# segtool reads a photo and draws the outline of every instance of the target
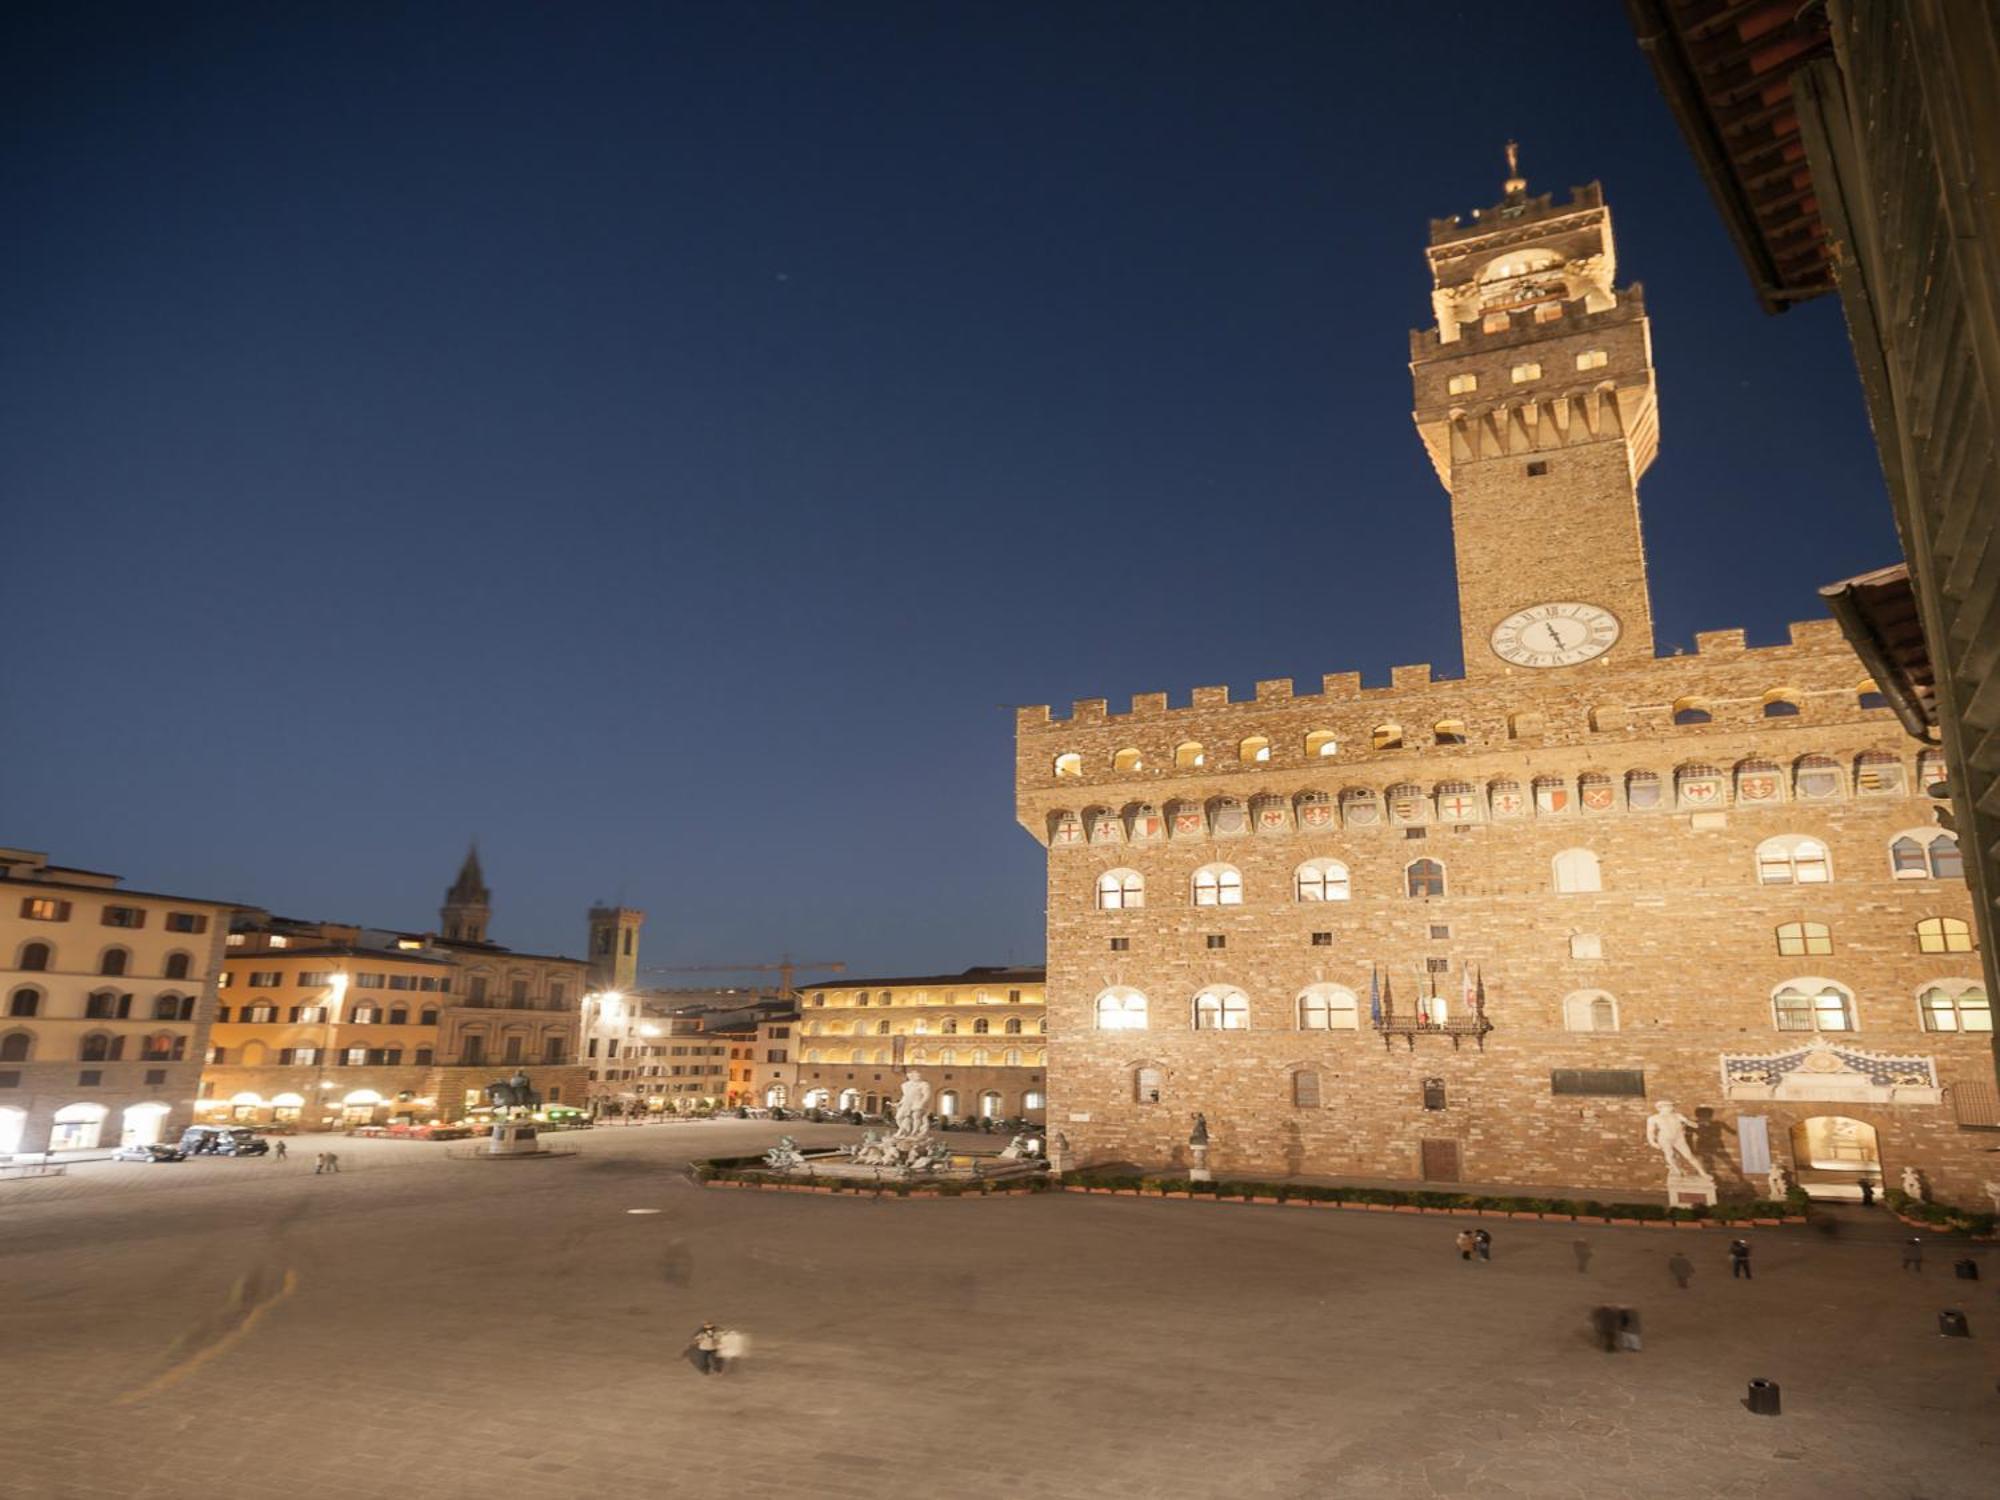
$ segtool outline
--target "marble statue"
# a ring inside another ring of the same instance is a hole
[[[1682,1169],[1676,1162],[1676,1155],[1687,1164],[1687,1170],[1696,1176],[1705,1178],[1709,1175],[1693,1154],[1688,1143],[1688,1133],[1694,1129],[1694,1122],[1678,1112],[1670,1100],[1662,1099],[1657,1102],[1654,1113],[1646,1119],[1645,1138],[1648,1145],[1660,1150],[1670,1177],[1681,1175]]]
[[[1034,1154],[1031,1137],[1026,1132],[1016,1134],[999,1154],[1003,1160],[1020,1160]]]
[[[1197,1111],[1194,1116],[1194,1123],[1189,1139],[1190,1145],[1207,1145],[1210,1139],[1208,1127],[1203,1113]]]
[[[1925,1190],[1920,1174],[1914,1166],[1905,1166],[1902,1170],[1901,1178],[1902,1190],[1908,1197],[1919,1202],[1925,1201]]]
[[[896,1138],[917,1139],[926,1135],[928,1122],[927,1108],[932,1096],[932,1090],[915,1069],[906,1069],[904,1084],[895,1105]]]
[[[1767,1179],[1767,1194],[1770,1201],[1784,1201],[1789,1191],[1789,1185],[1786,1170],[1782,1165],[1775,1162],[1770,1167]]]
[[[766,1166],[781,1170],[803,1167],[805,1162],[794,1137],[787,1135],[781,1137],[778,1143],[767,1151],[764,1160]]]

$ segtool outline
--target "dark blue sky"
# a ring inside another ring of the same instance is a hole
[[[1814,587],[1898,555],[1836,305],[1763,316],[1617,6],[1593,0],[1537,10],[1308,4],[63,4],[1,10],[0,478],[7,520],[6,777],[0,837],[160,888],[253,901],[296,915],[425,926],[471,834],[481,838],[501,942],[574,951],[593,898],[645,906],[652,962],[804,956],[905,973],[1041,957],[1040,851],[1011,821],[1011,705],[1297,676],[1421,661],[1458,673],[1446,502],[1410,424],[1406,331],[1427,319],[1426,219],[1494,202],[1510,133],[1535,190],[1602,178],[1618,227],[1621,278],[1646,282],[1660,376],[1664,451],[1642,490],[1661,643],[1740,624],[1760,643],[1821,612]]]

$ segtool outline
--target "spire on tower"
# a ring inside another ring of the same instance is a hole
[[[1519,173],[1519,146],[1517,141],[1511,139],[1506,142],[1505,148],[1508,170],[1508,175],[1504,183],[1504,191],[1510,197],[1525,194],[1527,183],[1525,177]]]
[[[448,891],[448,900],[485,903],[491,894],[485,885],[475,838],[470,844],[467,854],[455,881]]]
[[[443,935],[450,940],[481,942],[486,941],[486,929],[490,916],[490,893],[484,881],[475,839],[471,844],[457,877],[447,892],[441,912]]]

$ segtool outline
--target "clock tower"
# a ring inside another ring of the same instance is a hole
[[[1415,423],[1451,502],[1466,677],[1472,679],[1543,673],[1580,673],[1652,657],[1654,648],[1636,485],[1657,452],[1658,426],[1649,330],[1640,286],[1616,287],[1612,224],[1598,184],[1572,189],[1568,203],[1529,194],[1510,142],[1503,201],[1469,218],[1432,221],[1428,252],[1436,326],[1411,334]]]

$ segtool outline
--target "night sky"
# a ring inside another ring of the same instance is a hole
[[[290,915],[423,928],[475,834],[494,895],[497,941],[577,953],[591,901],[644,906],[651,963],[845,958],[856,975],[1042,959],[1042,851],[1012,822],[1012,705],[1191,688],[1425,662],[1459,673],[1446,501],[1411,426],[1406,330],[1427,321],[1426,220],[1496,202],[1511,134],[1534,192],[1601,178],[1615,215],[1622,281],[1645,282],[1660,375],[1663,451],[1642,490],[1661,649],[1734,625],[1762,644],[1823,611],[1815,587],[1899,556],[1839,313],[1831,298],[1765,317],[1617,4],[1398,7],[1321,4],[59,4],[1,8],[0,488],[8,564],[0,838],[155,889],[254,902]]]

